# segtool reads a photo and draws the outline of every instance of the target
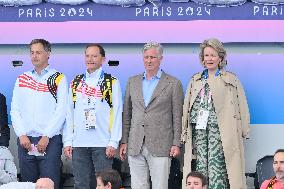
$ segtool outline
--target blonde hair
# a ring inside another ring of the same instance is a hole
[[[221,69],[224,69],[227,64],[227,60],[226,58],[227,54],[225,49],[222,43],[218,39],[214,38],[210,38],[203,41],[200,45],[200,51],[201,49],[199,56],[200,62],[202,66],[204,66],[204,62],[203,64],[204,58],[204,50],[206,47],[210,47],[217,51],[219,57],[222,59],[218,66],[220,70]]]

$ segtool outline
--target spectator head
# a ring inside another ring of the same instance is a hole
[[[186,178],[186,189],[206,189],[207,187],[207,180],[205,176],[201,173],[196,171],[192,171],[194,172],[189,173]]]
[[[276,178],[281,181],[284,182],[284,149],[279,149],[275,152],[274,156],[273,167],[275,174]]]
[[[106,170],[102,171],[96,173],[97,183],[97,188],[95,189],[120,189],[120,188],[122,184],[121,178],[119,174],[116,170],[108,169],[110,170]]]
[[[35,187],[35,189],[54,189],[54,182],[49,178],[41,178],[37,180]]]

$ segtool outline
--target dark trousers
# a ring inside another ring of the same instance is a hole
[[[49,143],[47,147],[46,154],[43,156],[37,156],[28,155],[28,150],[24,149],[20,144],[18,138],[18,150],[19,160],[20,172],[22,180],[22,181],[27,182],[35,182],[40,178],[49,178],[54,181],[55,187],[55,189],[59,189],[60,178],[61,166],[61,157],[63,144],[62,143],[62,137],[61,135],[57,135],[49,139]],[[29,137],[31,143],[36,145],[40,139],[42,137]]]
[[[90,185],[92,176],[92,170],[99,171],[106,169],[111,169],[112,165],[113,159],[109,159],[107,158],[105,153],[106,149],[105,147],[74,147],[73,149],[72,162],[73,168],[73,172],[75,183],[75,189],[90,189]]]

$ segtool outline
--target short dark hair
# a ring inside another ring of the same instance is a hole
[[[30,45],[30,49],[32,45],[35,44],[39,43],[43,45],[45,51],[47,52],[51,52],[51,46],[50,42],[44,39],[34,39],[30,42],[29,47]]]
[[[85,50],[90,47],[98,47],[99,49],[99,51],[103,58],[104,56],[105,58],[105,51],[102,45],[94,43],[90,43],[92,44],[87,44]]]
[[[193,177],[200,178],[202,183],[202,186],[204,186],[208,184],[207,179],[203,174],[197,171],[193,171],[189,173],[186,177],[186,181],[187,183],[187,179],[190,177]]]
[[[120,189],[120,188],[122,184],[121,178],[119,174],[116,170],[111,169],[107,169],[107,170],[100,171],[96,173],[96,177],[97,179],[101,179],[105,187],[109,182],[110,182],[112,186],[112,189]]]
[[[276,152],[274,153],[274,157],[277,153],[284,153],[284,149],[280,149],[276,150]]]

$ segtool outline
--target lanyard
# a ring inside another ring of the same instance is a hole
[[[82,80],[82,96],[85,97],[86,95],[86,76],[85,74]],[[102,69],[100,75],[97,85],[94,86],[100,86],[102,84],[104,77],[104,72]]]
[[[200,92],[201,99],[200,103],[202,104],[204,102],[205,94],[205,84],[207,83],[208,75],[209,77],[208,70],[209,69],[205,69],[203,72],[203,75],[202,76],[204,80],[202,81],[204,82],[203,85],[204,86]],[[212,98],[212,94],[210,90],[209,89],[208,100],[208,104],[206,105],[209,105],[211,101]],[[218,68],[215,74],[216,78],[220,73],[220,69]]]
[[[202,104],[204,102],[205,94],[205,85],[203,89],[202,87],[202,90],[200,92],[201,99],[200,103]],[[208,105],[209,105],[211,101],[212,95],[211,91],[209,91],[208,98]]]

